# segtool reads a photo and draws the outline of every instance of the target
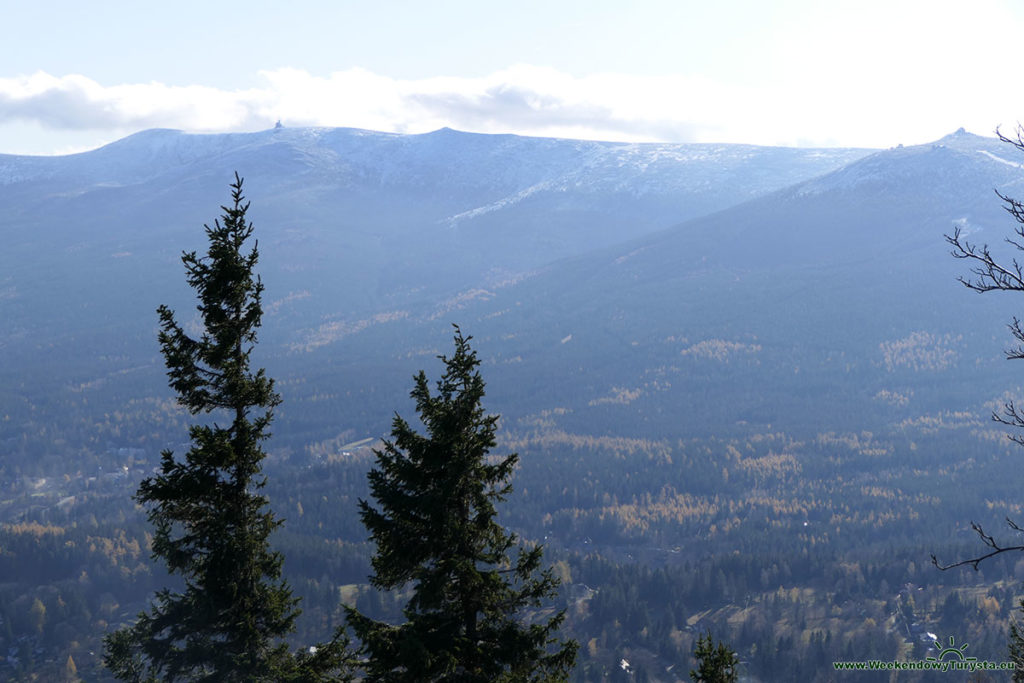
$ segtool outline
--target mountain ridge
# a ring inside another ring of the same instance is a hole
[[[838,353],[863,374],[843,400],[865,401],[872,420],[883,420],[870,396],[897,389],[879,371],[877,349],[923,332],[940,341],[957,331],[934,307],[952,296],[958,266],[945,252],[942,233],[961,220],[991,243],[1006,218],[990,190],[1015,187],[1020,172],[994,140],[964,135],[927,145],[848,154],[848,163],[810,153],[709,145],[682,147],[472,135],[447,130],[413,137],[342,130],[284,129],[212,139],[166,131],[151,131],[109,152],[104,164],[138,144],[187,163],[164,168],[135,185],[94,187],[73,179],[0,186],[8,211],[0,227],[9,248],[1,255],[0,312],[9,322],[0,343],[17,363],[6,371],[12,387],[25,383],[21,368],[32,368],[40,386],[89,386],[99,376],[112,388],[107,409],[162,383],[153,356],[152,307],[181,299],[179,254],[201,242],[200,226],[215,216],[225,176],[245,161],[273,319],[263,346],[278,374],[305,382],[282,411],[282,429],[292,443],[321,438],[333,415],[348,415],[356,432],[379,433],[413,361],[456,319],[490,346],[498,386],[510,414],[521,415],[528,393],[553,409],[567,406],[576,429],[600,413],[599,423],[624,426],[623,410],[638,417],[629,429],[668,430],[664,410],[693,410],[710,430],[730,425],[709,401],[696,405],[677,389],[622,404],[601,402],[616,387],[646,387],[658,372],[680,375],[666,382],[748,406],[747,424],[778,423],[780,415],[796,414],[804,376],[820,385],[849,380],[835,373]],[[751,406],[736,369],[746,367],[780,409]],[[993,305],[957,300],[953,314],[966,321],[995,320]],[[206,156],[176,155],[173,140],[227,146]],[[330,385],[349,386],[339,403],[308,403],[305,395],[333,395]],[[536,171],[554,150],[562,155],[542,186]],[[707,352],[734,357],[732,368],[697,363]],[[967,364],[942,370],[959,387],[970,377]],[[541,151],[506,168],[499,160],[516,156],[519,144]],[[126,175],[153,162],[142,155],[114,170]],[[102,402],[99,394],[67,392],[66,400]],[[931,402],[921,389],[903,412]],[[788,363],[790,376],[771,369]],[[979,385],[971,400],[991,391]]]

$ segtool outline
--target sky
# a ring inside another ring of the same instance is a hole
[[[1011,0],[700,0],[516,0],[349,1],[177,0],[173,3],[103,0],[92,2],[0,0],[0,153],[49,155],[81,152],[148,128],[171,128],[200,133],[261,130],[274,126],[339,126],[418,134],[446,126],[466,131],[629,141],[720,142],[813,147],[883,147],[931,142],[961,127],[982,135],[1011,131],[1024,117],[1024,89],[1018,84],[1024,31],[1024,3]]]

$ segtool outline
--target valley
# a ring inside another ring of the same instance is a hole
[[[876,151],[599,143],[438,131],[414,137],[343,129],[284,129],[244,135],[198,135],[152,130],[85,154],[54,158],[0,156],[0,318],[0,450],[0,647],[2,676],[60,670],[68,656],[97,679],[101,633],[131,619],[167,577],[148,561],[146,522],[130,496],[165,448],[182,452],[191,418],[172,399],[156,344],[156,306],[165,302],[190,321],[178,255],[199,246],[234,169],[246,176],[266,292],[266,316],[254,362],[276,380],[284,402],[276,412],[266,469],[271,507],[288,521],[274,537],[290,582],[304,601],[296,642],[322,640],[341,619],[341,598],[380,618],[399,617],[397,596],[377,593],[365,583],[371,549],[356,513],[375,445],[396,413],[411,416],[410,379],[420,368],[435,376],[457,322],[481,353],[488,411],[500,414],[499,449],[522,457],[500,520],[528,540],[541,542],[562,580],[567,632],[581,642],[578,680],[685,680],[695,637],[708,628],[735,646],[750,680],[836,680],[832,661],[926,657],[929,633],[970,642],[973,655],[1003,662],[1024,564],[1011,554],[984,564],[981,571],[938,571],[929,560],[973,557],[982,547],[969,522],[1011,540],[1004,518],[1021,519],[1019,486],[1012,476],[1022,452],[989,416],[1022,394],[1024,367],[1002,359],[1015,306],[1011,296],[971,294],[955,280],[966,274],[942,238],[957,226],[997,250],[1012,226],[992,191],[1024,195],[1012,148],[960,131],[928,145]]]

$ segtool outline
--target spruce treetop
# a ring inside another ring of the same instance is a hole
[[[401,416],[394,416],[391,437],[375,454],[378,462],[368,476],[376,506],[360,500],[360,515],[376,546],[371,584],[385,591],[411,584],[412,595],[404,611],[407,622],[397,627],[370,619],[348,608],[348,622],[364,645],[367,681],[565,681],[575,661],[576,642],[560,642],[556,637],[564,612],[538,623],[525,624],[525,616],[556,594],[558,582],[549,569],[541,570],[542,547],[518,548],[519,539],[499,525],[495,505],[512,491],[509,480],[518,461],[518,455],[491,456],[499,416],[486,414],[482,404],[485,384],[478,370],[480,361],[459,328],[455,326],[455,355],[439,357],[446,367],[433,392],[424,372],[417,373],[411,394],[426,434],[417,433]]]
[[[212,227],[204,225],[209,245],[204,257],[188,251],[182,257],[188,283],[196,292],[203,333],[196,339],[186,333],[168,306],[159,306],[160,342],[171,387],[177,392],[179,402],[193,414],[222,413],[229,418],[228,424],[198,424],[189,428],[192,444],[182,459],[164,450],[158,475],[143,480],[136,495],[154,529],[152,555],[184,580],[183,590],[160,589],[148,610],[140,614],[136,623],[107,636],[105,662],[118,679],[132,681],[237,681],[336,680],[323,674],[338,664],[343,645],[338,638],[314,655],[292,656],[283,640],[293,629],[299,603],[282,577],[282,555],[269,549],[269,536],[281,523],[267,507],[261,464],[266,455],[261,446],[279,398],[263,369],[250,370],[250,361],[262,315],[261,298],[263,286],[255,270],[259,258],[256,244],[245,250],[254,228],[245,218],[249,205],[242,194],[242,178],[236,174],[231,190],[232,201]]]

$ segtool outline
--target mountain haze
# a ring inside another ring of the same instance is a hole
[[[625,144],[460,133],[446,129],[423,135],[397,135],[346,129],[281,129],[259,133],[228,135],[190,135],[168,130],[146,131],[94,151],[67,157],[0,157],[0,197],[9,209],[5,229],[17,246],[35,249],[34,232],[18,240],[19,227],[43,221],[43,233],[51,240],[69,240],[88,231],[92,244],[132,254],[173,247],[174,237],[185,243],[197,224],[209,218],[203,207],[217,206],[221,181],[235,170],[249,177],[249,190],[265,226],[264,243],[275,245],[268,255],[289,271],[312,269],[316,279],[328,279],[322,269],[345,269],[365,288],[347,302],[352,307],[422,289],[426,280],[439,289],[472,285],[481,280],[500,281],[517,272],[720,209],[838,167],[868,152],[864,150],[775,149],[736,145]]]
[[[895,422],[949,405],[973,408],[1007,389],[1006,367],[1000,361],[1007,302],[998,296],[978,298],[955,282],[966,266],[950,258],[942,236],[959,225],[973,240],[998,247],[1009,226],[993,187],[1011,195],[1021,187],[1021,173],[1002,143],[958,132],[931,145],[882,151],[831,173],[634,241],[561,262],[479,304],[479,322],[460,318],[480,334],[507,329],[534,346],[549,344],[549,351],[523,357],[519,378],[543,377],[534,390],[572,387],[581,403],[596,401],[601,414],[615,409],[625,414],[617,420],[592,415],[578,420],[643,433],[665,411],[659,434],[683,413],[692,417],[681,430],[735,429],[733,422],[818,428]],[[915,397],[897,408],[873,397],[895,393]],[[637,396],[627,403],[600,400],[614,395],[617,387]],[[549,355],[563,358],[542,371],[530,372],[529,361],[544,363]],[[829,405],[845,406],[838,414]]]
[[[179,253],[200,243],[199,227],[221,202],[218,179],[234,167],[247,170],[267,292],[267,318],[260,353],[284,395],[275,442],[288,450],[336,438],[376,437],[385,432],[389,414],[405,404],[407,377],[442,351],[449,323],[458,322],[475,335],[488,361],[494,407],[515,422],[548,410],[551,429],[642,438],[771,430],[892,429],[953,410],[984,418],[1000,395],[1012,390],[1002,358],[1005,298],[974,296],[955,282],[965,265],[950,258],[942,235],[959,225],[973,240],[999,245],[1008,222],[993,189],[1012,195],[1021,188],[1021,169],[1006,144],[960,132],[926,145],[873,152],[802,150],[703,145],[634,145],[462,134],[447,129],[418,137],[356,131],[285,129],[245,135],[192,136],[170,131],[145,132],[85,155],[48,159],[11,157],[4,159],[5,249],[0,311],[9,324],[0,335],[7,414],[2,438],[31,451],[57,454],[64,448],[157,447],[184,423],[162,407],[167,395],[156,350],[154,304],[188,301],[180,284]],[[111,413],[132,414],[122,426],[109,423]]]
[[[865,150],[792,149],[729,145],[607,143],[460,133],[446,129],[423,135],[397,135],[347,129],[279,129],[251,134],[191,135],[169,130],[146,131],[91,152],[63,157],[0,157],[0,201],[4,206],[0,312],[9,323],[0,344],[13,362],[5,371],[5,387],[20,386],[28,367],[39,391],[64,392],[71,387],[104,385],[105,397],[125,386],[121,401],[159,388],[159,363],[155,356],[153,307],[186,299],[180,280],[179,254],[202,243],[201,225],[214,217],[234,169],[245,175],[261,246],[270,313],[265,338],[287,368],[298,353],[335,363],[333,343],[384,323],[443,313],[558,260],[653,232],[683,220],[710,213],[840,167],[869,153]],[[363,358],[363,346],[344,360],[408,376],[389,359]],[[126,388],[138,375],[149,388]]]

